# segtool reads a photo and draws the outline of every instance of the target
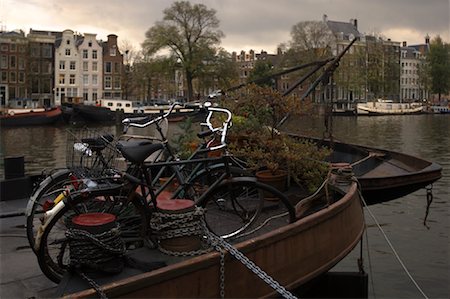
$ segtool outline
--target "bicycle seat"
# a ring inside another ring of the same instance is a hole
[[[129,141],[119,141],[117,145],[118,149],[127,160],[134,163],[143,163],[147,157],[148,157],[153,153],[158,150],[163,149],[163,143],[153,143],[147,140],[131,140]]]

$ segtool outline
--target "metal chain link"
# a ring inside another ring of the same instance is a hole
[[[293,299],[298,298],[288,291],[270,276],[244,255],[234,247],[223,239],[219,237],[208,231],[206,231],[208,238],[212,241],[214,248],[222,248],[226,250],[250,270],[266,283],[280,294],[284,298]]]

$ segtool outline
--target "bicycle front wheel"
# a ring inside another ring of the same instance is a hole
[[[236,238],[245,231],[249,230],[257,224],[267,197],[270,195],[271,199],[275,200],[278,195],[271,193],[271,189],[265,185],[256,181],[250,180],[244,181],[233,181],[222,184],[208,192],[204,200],[198,204],[206,209],[204,219],[209,230],[225,239]]]
[[[134,200],[130,202],[127,197],[119,194],[113,196],[107,193],[101,194],[97,193],[88,196],[84,195],[80,195],[71,199],[69,203],[60,211],[55,215],[46,228],[41,238],[39,248],[37,253],[39,265],[43,273],[52,281],[59,283],[62,277],[69,267],[70,261],[70,250],[65,233],[71,226],[73,217],[80,214],[98,212],[116,214],[121,233],[121,237],[125,243],[128,249],[132,249],[143,246],[146,237],[147,229],[147,216],[146,209],[141,199],[136,196]]]

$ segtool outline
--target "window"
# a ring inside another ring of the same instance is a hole
[[[92,43],[93,42],[89,41],[88,46],[91,47],[92,47]]]
[[[15,83],[17,79],[16,76],[16,72],[10,72],[10,82]]]
[[[87,72],[88,70],[88,63],[89,62],[85,61],[83,63],[83,71]]]
[[[105,73],[111,73],[112,69],[112,63],[110,62],[105,62]]]
[[[116,56],[116,47],[114,46],[110,48],[110,56]]]
[[[84,101],[88,101],[88,89],[83,89],[83,97]]]
[[[40,72],[39,63],[38,61],[33,61],[30,63],[30,67],[31,73],[35,73],[35,74]]]
[[[66,44],[69,45],[70,45],[70,40],[68,40],[70,39],[66,40]]]
[[[2,44],[0,49],[2,50],[0,51],[4,51],[7,52],[9,49],[8,44]]]
[[[93,89],[92,96],[93,101],[96,101],[98,97],[97,90],[98,89]]]
[[[92,57],[93,59],[97,59],[97,50],[93,50],[92,53]]]
[[[52,47],[53,46],[45,44],[47,45],[43,45],[42,50],[42,57],[47,58],[52,58]]]
[[[45,62],[42,62],[42,73],[47,74],[51,74],[52,72],[52,66],[51,62],[47,61],[43,61]]]
[[[65,68],[65,61],[60,61],[59,64],[59,68],[60,70],[64,70]]]
[[[30,47],[30,56],[33,57],[37,57],[41,56],[39,54],[39,50],[40,50],[38,45],[34,44]]]
[[[2,55],[1,58],[1,68],[4,69],[8,68],[8,56],[4,55]]]
[[[12,52],[16,52],[16,44],[10,44],[10,51]]]
[[[10,68],[16,68],[17,64],[16,63],[16,56],[10,56]]]
[[[83,59],[87,59],[88,57],[88,50],[87,49],[83,49],[83,51],[82,55]]]
[[[70,56],[71,54],[71,49],[65,49],[65,54],[66,56]]]
[[[69,80],[69,84],[71,85],[75,85],[76,81],[75,80],[75,74],[70,74]]]
[[[64,85],[65,83],[65,75],[64,74],[60,74],[59,77],[59,84]]]
[[[18,82],[20,83],[24,83],[25,81],[25,73],[23,72],[19,72],[18,75]]]
[[[120,89],[121,87],[121,78],[117,76],[115,77],[114,78],[114,89]]]
[[[83,85],[88,85],[89,83],[89,75],[83,75]]]
[[[97,62],[92,62],[92,71],[93,71],[97,72],[98,70],[98,66]]]
[[[23,57],[19,57],[18,60],[18,66],[19,70],[24,70],[25,68],[25,59]]]
[[[51,91],[51,79],[49,78],[45,78],[41,79],[41,87],[42,85],[41,91],[44,93],[50,93]]]
[[[98,76],[96,75],[92,75],[92,85],[98,85]]]
[[[111,80],[112,82],[111,76],[105,76],[104,88],[106,89],[110,89],[112,88],[112,84]]]
[[[2,71],[0,77],[2,78],[0,79],[2,83],[7,83],[8,79],[8,73],[6,71]]]
[[[70,61],[70,70],[76,70],[76,61]]]

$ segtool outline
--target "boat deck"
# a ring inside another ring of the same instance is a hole
[[[178,256],[166,254],[157,249],[146,247],[141,248],[129,251],[125,259],[125,266],[122,272],[118,274],[108,274],[90,273],[89,277],[93,278],[99,285],[107,284],[147,272],[157,268],[178,263],[187,260],[192,259],[193,255]],[[282,202],[265,200],[265,202],[258,222],[245,232],[239,237],[228,241],[232,244],[236,244],[243,241],[251,239],[289,224],[289,216],[286,208]],[[74,274],[66,274],[58,287],[57,296],[62,296],[84,290],[90,288],[89,284],[78,275]],[[291,204],[295,205],[302,199],[306,197],[305,192],[297,188],[290,188],[289,192],[285,193]],[[315,204],[308,203],[308,207],[304,209],[303,217],[326,206],[321,197],[313,200]],[[202,244],[206,250],[213,251],[212,249],[208,249],[208,245]]]

